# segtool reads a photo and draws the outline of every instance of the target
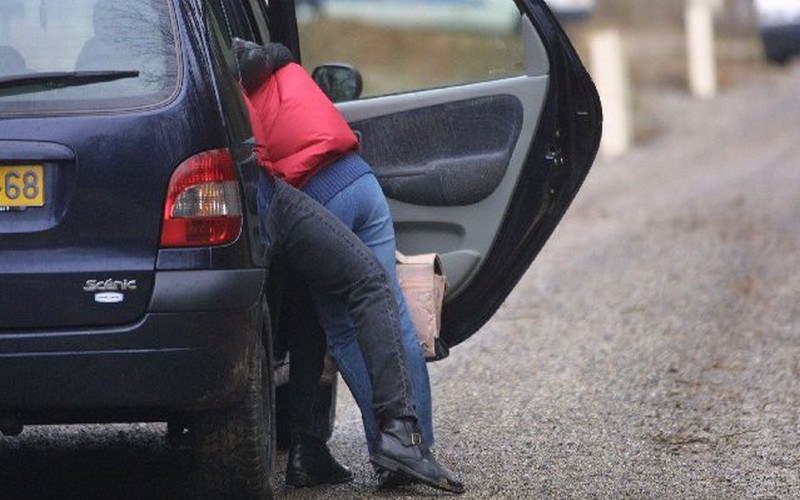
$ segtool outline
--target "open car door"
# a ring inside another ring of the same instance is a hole
[[[364,79],[364,93],[359,99],[337,104],[361,139],[361,153],[372,166],[390,202],[400,250],[407,254],[435,252],[441,255],[450,285],[443,313],[442,339],[450,347],[470,337],[493,315],[533,261],[571,203],[595,158],[601,132],[601,108],[595,87],[561,27],[541,0],[500,0],[464,2],[462,11],[452,7],[460,2],[436,2],[421,0],[326,0],[311,10],[309,4],[298,4],[299,49],[308,72],[323,63],[342,62],[358,67]],[[484,5],[483,15],[471,11]]]

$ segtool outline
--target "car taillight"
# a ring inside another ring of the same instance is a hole
[[[191,157],[180,164],[173,174],[170,181],[164,210],[161,243],[162,247],[185,247],[219,245],[229,243],[235,240],[241,232],[242,224],[242,211],[237,178],[233,160],[228,150],[221,149],[204,152]]]

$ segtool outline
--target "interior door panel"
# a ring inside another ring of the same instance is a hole
[[[395,223],[399,251],[410,254],[434,252],[441,254],[450,286],[447,301],[456,297],[480,267],[493,242],[523,168],[547,95],[549,80],[547,75],[537,74],[447,88],[427,90],[342,103],[339,107],[355,131],[361,135],[362,154],[373,167],[388,198]],[[532,50],[541,57],[544,53],[530,25],[526,31],[526,50]],[[529,57],[528,73],[541,73],[549,66]]]
[[[459,206],[475,204],[489,196],[498,186],[504,177],[522,126],[523,109],[518,99],[508,94],[470,99],[419,109],[410,110],[350,124],[361,135],[361,154],[370,164],[379,165],[375,170],[386,195],[395,200],[423,206]]]

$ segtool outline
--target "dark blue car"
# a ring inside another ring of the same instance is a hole
[[[191,437],[203,489],[215,497],[268,497],[272,455],[284,405],[274,388],[285,381],[287,333],[269,311],[281,291],[259,242],[254,196],[257,172],[248,119],[237,82],[231,37],[282,42],[303,58],[308,37],[323,33],[296,21],[292,0],[163,0],[73,0],[68,2],[0,0],[0,432],[13,437],[27,424],[166,421],[172,434]],[[492,70],[485,77],[387,91],[338,104],[361,139],[363,156],[372,164],[391,202],[401,249],[406,253],[437,252],[442,255],[451,285],[444,309],[442,340],[451,348],[467,339],[491,317],[527,269],[567,209],[592,164],[600,136],[601,112],[595,89],[560,27],[540,0],[519,0],[523,24],[514,74]],[[358,62],[369,94],[375,72]],[[386,83],[401,81],[389,72]]]
[[[800,55],[800,4],[792,0],[755,0],[754,7],[758,22],[759,33],[763,44],[765,55],[768,61],[779,64],[786,64],[793,58]]]

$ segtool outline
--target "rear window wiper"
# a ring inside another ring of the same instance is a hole
[[[39,85],[43,86],[43,88],[32,90],[49,90],[59,88],[83,85],[138,77],[140,72],[136,70],[105,70],[101,71],[72,71],[32,73],[0,77],[0,90],[5,89]]]

